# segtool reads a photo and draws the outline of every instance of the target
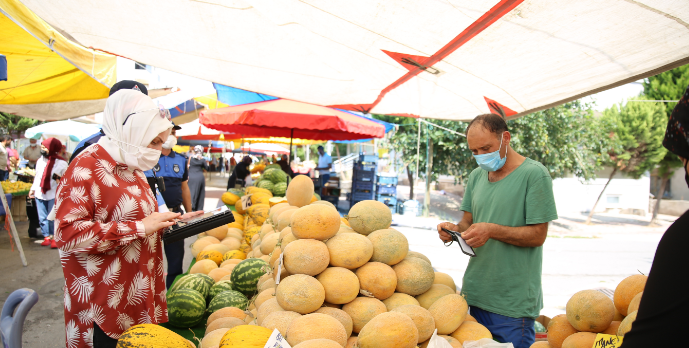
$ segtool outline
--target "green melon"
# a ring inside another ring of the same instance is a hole
[[[211,287],[207,300],[209,302],[221,292],[233,290],[232,286],[232,282],[228,280],[224,280],[217,283],[216,283]]]
[[[269,190],[270,191],[272,191],[274,184],[269,180],[264,179],[260,181],[259,181],[256,186],[257,187]]]
[[[182,288],[171,292],[167,297],[168,315],[169,321],[171,325],[181,328],[187,328],[195,326],[203,320],[206,307],[206,302],[202,294],[195,290],[186,288]]]
[[[257,290],[258,279],[270,270],[270,265],[264,260],[256,258],[251,258],[242,261],[236,265],[231,274],[230,278],[234,290],[238,291],[249,297],[254,295]]]
[[[205,274],[190,274],[182,277],[177,280],[170,290],[170,292],[182,289],[191,289],[197,291],[201,294],[206,298],[210,291],[210,289],[213,284],[213,279]],[[209,285],[209,283],[205,277],[209,277],[211,281]]]
[[[270,164],[265,167],[265,170],[272,169],[272,168],[281,169],[280,165],[278,164]]]
[[[283,182],[282,182],[274,184],[274,186],[272,192],[275,198],[276,197],[284,197],[286,193],[287,187],[287,183]]]
[[[286,183],[287,179],[287,174],[279,168],[274,168],[276,169],[268,169],[264,172],[263,177],[264,180],[268,180],[275,184],[280,183]]]
[[[214,297],[209,304],[206,310],[206,315],[209,316],[218,310],[228,307],[235,307],[244,310],[247,308],[249,302],[246,296],[239,292],[232,290],[221,292]]]

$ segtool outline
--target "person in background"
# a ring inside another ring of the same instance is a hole
[[[9,142],[6,146],[6,150],[8,154],[8,166],[9,168],[7,177],[9,178],[9,174],[18,169],[19,157],[18,151],[15,149],[11,148],[12,141],[13,141],[10,136],[9,141]]]
[[[274,153],[271,157],[271,162],[272,164],[276,164],[277,163],[277,159]]]
[[[58,247],[54,238],[54,222],[47,218],[53,207],[56,195],[56,191],[58,184],[68,167],[67,162],[58,154],[62,147],[62,143],[57,139],[53,138],[48,138],[41,143],[41,151],[42,157],[36,162],[36,174],[28,197],[36,200],[40,227],[44,239],[41,246],[49,246],[54,249]]]
[[[228,180],[228,184],[227,189],[235,188],[239,180],[241,180],[239,185],[244,186],[245,184],[246,177],[251,175],[249,168],[252,162],[251,157],[247,155],[241,161],[241,162],[236,165],[233,171]]]
[[[320,194],[325,196],[325,184],[329,181],[330,175],[330,170],[332,167],[332,159],[330,155],[325,153],[323,146],[318,146],[317,150],[320,156],[318,162],[318,167],[314,169],[317,170],[319,174],[319,179],[321,190]]]
[[[38,145],[36,139],[29,139],[30,145],[25,148],[22,154],[23,158],[28,161],[27,166],[32,169],[35,169],[37,161],[41,158],[41,149]]]
[[[7,150],[7,147],[11,141],[11,138],[7,135],[0,137],[0,181],[4,181],[8,179],[9,175],[10,168],[9,163],[9,158]]]
[[[234,156],[232,156],[229,161],[228,168],[228,173],[232,173],[237,164],[237,162]]]
[[[286,154],[282,154],[280,160],[275,163],[279,165],[280,165],[281,169],[292,178],[295,176],[293,175],[295,175],[288,162],[288,158]]]
[[[62,150],[61,148],[60,156],[65,159],[67,159],[71,158],[71,153],[67,152],[67,149],[65,145],[62,145]]]
[[[209,166],[203,155],[203,147],[199,145],[194,147],[194,154],[188,159],[189,179],[189,186],[191,193],[191,207],[192,211],[203,210],[204,208],[205,192],[205,181],[204,170],[209,171]]]

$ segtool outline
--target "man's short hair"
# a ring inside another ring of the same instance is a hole
[[[316,148],[320,150],[323,149],[324,149],[324,147],[320,145]]]
[[[499,136],[505,131],[509,131],[507,125],[505,121],[501,116],[494,114],[484,114],[477,116],[471,121],[467,127],[466,132],[468,135],[469,130],[472,126],[476,124],[481,126],[485,129]]]
[[[2,139],[3,143],[5,141],[11,141],[12,139],[10,135],[4,135],[3,137],[2,135]]]

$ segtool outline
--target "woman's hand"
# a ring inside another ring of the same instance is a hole
[[[204,214],[204,211],[196,211],[194,212],[190,212],[185,214],[180,217],[180,220],[186,221],[200,216]]]
[[[181,214],[177,213],[169,212],[163,213],[155,212],[142,220],[145,228],[145,233],[147,236],[160,230],[167,227],[171,226],[175,223],[174,220],[180,217]]]

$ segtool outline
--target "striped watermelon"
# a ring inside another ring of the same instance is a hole
[[[257,290],[258,279],[270,270],[270,265],[264,260],[256,258],[251,258],[241,261],[233,270],[230,278],[234,290],[238,291],[249,297],[253,296]]]
[[[213,280],[212,278],[204,274],[190,274],[182,277],[177,280],[170,290],[171,292],[182,289],[192,289],[197,291],[202,294],[205,298],[209,295]],[[210,278],[211,282],[210,284],[205,277]]]
[[[218,310],[227,307],[235,307],[240,309],[245,310],[248,305],[248,300],[242,293],[232,290],[221,292],[214,297],[211,301],[206,310],[206,316],[209,316]]]
[[[211,287],[207,300],[209,302],[216,296],[221,292],[233,290],[231,281],[227,280],[223,280],[216,283]]]
[[[168,313],[169,323],[174,326],[182,328],[187,328],[195,326],[203,320],[206,307],[206,302],[202,294],[195,290],[191,289],[183,288],[171,292],[167,299]]]

